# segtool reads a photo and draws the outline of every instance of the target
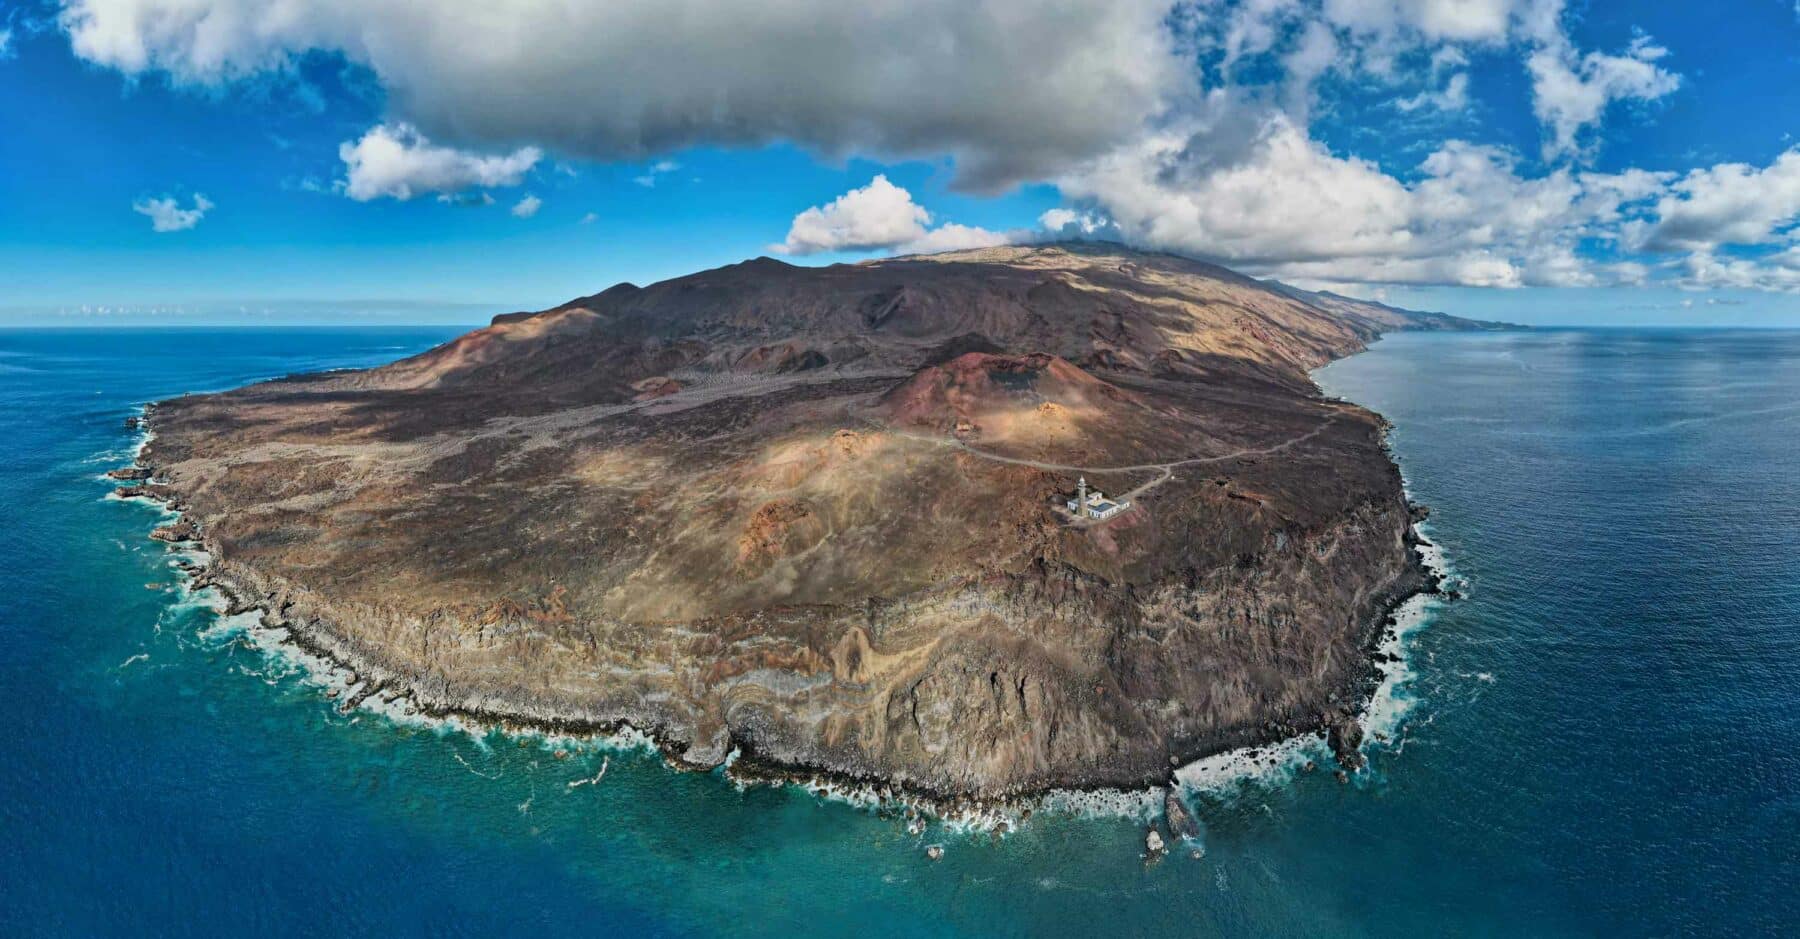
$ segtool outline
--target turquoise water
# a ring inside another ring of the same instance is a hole
[[[1323,773],[1228,785],[1195,794],[1206,829],[1204,858],[1177,855],[1146,867],[1137,820],[1041,812],[1004,839],[934,826],[920,839],[896,820],[794,788],[740,790],[715,776],[675,774],[641,751],[481,737],[337,709],[288,659],[269,655],[180,589],[163,548],[143,538],[157,510],[108,500],[96,474],[127,459],[133,441],[120,422],[140,401],[295,371],[377,363],[435,343],[449,330],[0,331],[0,476],[12,529],[0,568],[0,686],[10,703],[10,749],[0,764],[0,933],[12,935],[479,935],[557,932],[646,935],[1440,935],[1444,934],[1633,935],[1776,933],[1800,918],[1800,508],[1800,333],[1547,331],[1524,334],[1395,337],[1320,374],[1330,392],[1368,404],[1395,420],[1394,448],[1469,598],[1439,610],[1411,637],[1412,709],[1365,776],[1343,787]],[[925,859],[926,843],[945,844],[943,861]]]

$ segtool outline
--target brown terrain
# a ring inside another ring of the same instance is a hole
[[[1266,284],[1199,262],[1102,245],[1003,248],[808,269],[764,258],[640,288],[627,283],[537,314],[512,314],[416,357],[367,371],[301,376],[156,404],[136,486],[185,509],[183,526],[160,537],[201,540],[213,559],[203,578],[356,672],[368,691],[403,694],[423,710],[563,728],[635,727],[653,733],[680,762],[705,767],[742,752],[736,768],[831,773],[946,798],[994,798],[1058,787],[1135,786],[1166,780],[1172,766],[1229,747],[1341,725],[1367,686],[1371,648],[1393,603],[1428,584],[1412,546],[1411,515],[1375,413],[1321,396],[1306,373],[1393,328],[1463,328],[1467,322]],[[1080,477],[1135,504],[1107,522],[1073,518],[1060,508]]]

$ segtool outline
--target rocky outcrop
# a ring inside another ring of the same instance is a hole
[[[184,543],[198,541],[199,535],[198,528],[192,519],[184,517],[169,525],[157,527],[151,531],[150,538],[169,543]]]
[[[1327,717],[1327,742],[1343,770],[1352,771],[1360,769],[1365,762],[1360,749],[1363,739],[1363,728],[1354,714],[1342,711]]]
[[[1201,833],[1199,824],[1180,796],[1179,792],[1172,788],[1165,793],[1165,818],[1167,826],[1172,836],[1179,839],[1190,840],[1198,839]]]

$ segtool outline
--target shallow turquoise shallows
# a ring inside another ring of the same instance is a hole
[[[141,401],[296,371],[375,364],[437,343],[449,330],[0,331],[0,477],[10,530],[0,583],[0,685],[10,705],[8,751],[0,763],[0,935],[1034,935],[1635,935],[1779,933],[1800,920],[1800,332],[1595,331],[1395,336],[1318,374],[1324,388],[1391,417],[1394,449],[1468,598],[1438,610],[1409,640],[1411,713],[1347,787],[1323,772],[1222,785],[1193,795],[1206,829],[1203,858],[1182,851],[1146,867],[1138,819],[1041,812],[1003,840],[935,825],[919,838],[898,821],[796,788],[739,790],[718,776],[676,774],[641,752],[470,735],[361,712],[342,715],[287,657],[266,652],[182,589],[163,547],[144,538],[158,510],[111,500],[97,474],[128,459],[135,438],[121,424]]]

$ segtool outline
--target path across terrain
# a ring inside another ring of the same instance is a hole
[[[1249,457],[1274,455],[1317,437],[1338,420],[1338,415],[1334,414],[1309,431],[1278,444],[1257,448],[1245,448],[1228,453],[1163,462],[1115,466],[1086,466],[1055,463],[1002,455],[982,450],[956,438],[912,433],[891,427],[883,428],[889,433],[917,441],[955,447],[977,457],[1000,463],[1026,466],[1047,471],[1098,475],[1155,472],[1156,476],[1121,496],[1120,501],[1134,502],[1149,491],[1174,478],[1174,470],[1179,467],[1225,462]],[[1093,524],[1097,520],[1080,518],[1071,520],[1078,525]]]

